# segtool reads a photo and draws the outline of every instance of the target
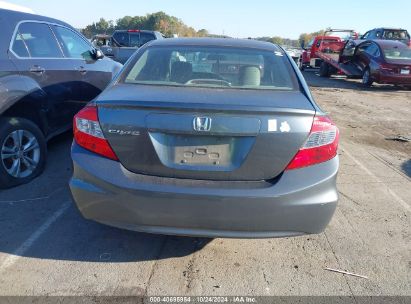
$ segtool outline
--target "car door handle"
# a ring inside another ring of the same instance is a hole
[[[77,71],[81,74],[83,75],[87,73],[87,71],[83,66],[79,66],[81,67],[77,68]]]
[[[35,65],[28,70],[32,73],[39,74],[43,74],[45,71],[45,69],[40,66],[36,65]]]

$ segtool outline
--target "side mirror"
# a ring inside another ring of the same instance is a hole
[[[92,54],[95,60],[98,60],[103,58],[104,57],[104,53],[99,49],[94,49],[92,52]]]
[[[104,53],[99,49],[97,49],[96,52],[96,59],[102,59],[104,57]]]

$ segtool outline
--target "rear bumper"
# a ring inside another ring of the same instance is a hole
[[[126,170],[120,163],[100,157],[73,144],[72,155],[74,166],[74,173],[70,182],[70,186],[75,203],[84,217],[102,223],[120,228],[151,233],[213,237],[258,238],[293,236],[322,232],[331,219],[336,207],[338,196],[336,186],[336,179],[338,168],[338,157],[324,163],[302,169],[287,171],[274,182],[227,182],[197,181],[147,176],[133,173]]]
[[[385,73],[380,73],[380,75],[378,83],[383,84],[405,85],[407,85],[411,86],[411,75],[396,75]]]

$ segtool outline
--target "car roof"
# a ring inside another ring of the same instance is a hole
[[[72,28],[72,26],[60,20],[40,15],[10,10],[4,9],[0,9],[0,18],[2,19],[6,19],[9,23],[14,24],[16,24],[21,21],[26,20],[41,21],[58,24],[63,25],[67,27]]]
[[[376,28],[372,30],[391,30],[395,31],[396,30],[401,31],[405,31],[406,29],[401,28],[385,27],[379,27],[381,28]]]
[[[4,9],[0,9],[0,26],[2,29],[2,35],[0,35],[0,58],[4,59],[8,57],[7,51],[8,51],[12,35],[14,32],[17,25],[22,21],[31,21],[44,22],[61,25],[71,29],[75,30],[72,26],[62,21],[56,19],[29,13]]]
[[[161,33],[157,31],[147,30],[141,30],[137,29],[137,30],[130,29],[128,30],[115,30],[114,33],[117,32],[119,32],[124,33],[122,32],[136,33],[140,32],[145,33]]]
[[[248,48],[257,49],[271,51],[279,51],[282,49],[274,44],[267,42],[249,39],[222,38],[167,38],[167,39],[151,41],[149,45],[150,46],[201,46],[229,47]]]

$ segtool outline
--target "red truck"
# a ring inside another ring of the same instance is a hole
[[[318,51],[324,52],[325,47],[330,52],[338,51],[344,43],[345,40],[355,38],[353,39],[357,39],[358,35],[355,31],[351,30],[342,30],[333,29],[325,31],[324,35],[314,37],[308,44],[306,47],[302,44],[303,52],[299,60],[299,66],[300,70],[304,70],[306,67],[317,68],[321,66],[322,59],[317,56]],[[343,36],[341,35],[343,32]]]

